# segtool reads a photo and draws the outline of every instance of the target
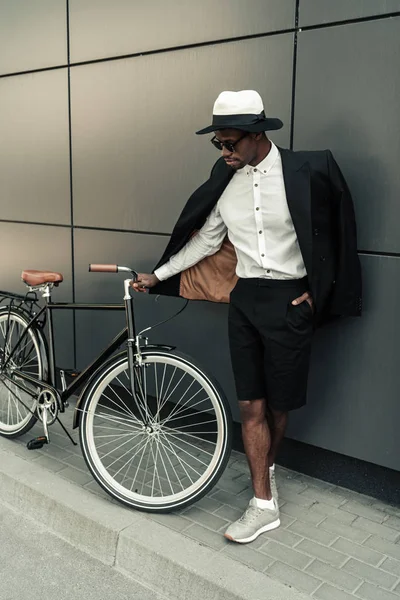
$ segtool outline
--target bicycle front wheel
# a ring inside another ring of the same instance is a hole
[[[8,357],[27,328],[29,320],[23,311],[14,308],[10,310],[5,306],[0,312],[0,435],[11,438],[19,436],[31,429],[37,420],[36,413],[36,401],[34,397],[38,390],[18,377],[15,372],[15,368],[39,380],[47,379],[47,356],[43,342],[35,328],[29,329],[7,365],[5,366]],[[18,383],[33,389],[31,394],[18,387]]]
[[[176,352],[158,350],[143,352],[143,365],[134,365],[132,386],[126,352],[111,359],[92,381],[85,393],[80,407],[82,411],[80,430],[81,447],[87,464],[96,481],[112,496],[126,505],[145,511],[167,512],[185,507],[201,498],[217,482],[227,463],[231,447],[231,414],[227,400],[216,382],[188,357]]]

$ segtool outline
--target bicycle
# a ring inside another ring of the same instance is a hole
[[[143,511],[166,512],[183,508],[202,498],[217,482],[227,463],[231,451],[232,425],[230,407],[220,386],[192,359],[168,345],[151,345],[143,334],[155,326],[136,333],[131,285],[137,278],[136,270],[123,266],[90,264],[89,272],[130,273],[131,277],[124,280],[124,304],[87,304],[52,302],[51,291],[63,281],[62,273],[26,270],[21,276],[29,291],[25,296],[8,292],[0,292],[0,435],[10,438],[20,436],[30,430],[38,420],[43,424],[43,435],[28,442],[28,449],[37,449],[50,442],[49,427],[57,420],[74,443],[59,417],[68,405],[68,399],[81,388],[73,415],[73,428],[79,427],[80,445],[87,467],[98,484],[111,496],[126,505]],[[126,326],[88,367],[75,376],[67,386],[65,370],[60,370],[61,385],[57,388],[52,312],[66,309],[125,310]],[[38,292],[44,300],[44,306],[39,305]],[[116,353],[124,343],[126,348]]]

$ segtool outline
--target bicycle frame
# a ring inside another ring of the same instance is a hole
[[[136,336],[133,306],[133,301],[128,288],[129,280],[126,281],[125,288],[124,304],[103,304],[55,303],[51,302],[50,287],[44,295],[45,304],[37,313],[33,315],[23,333],[7,358],[3,367],[6,367],[31,329],[40,322],[42,315],[46,316],[48,332],[49,383],[42,382],[16,369],[14,371],[20,379],[34,384],[45,390],[49,389],[56,392],[59,399],[59,405],[60,412],[64,412],[67,401],[81,385],[88,381],[95,372],[124,342],[128,341],[128,355],[132,365],[135,353],[140,352],[139,341]],[[56,387],[56,373],[54,339],[54,332],[52,314],[53,310],[66,310],[68,309],[91,310],[126,310],[127,326],[111,341],[110,345],[63,390],[59,393]],[[18,381],[13,380],[13,384],[29,394],[33,392]],[[10,293],[10,297],[17,297],[17,295]],[[2,293],[6,295],[7,291]],[[22,295],[19,299],[23,299]]]

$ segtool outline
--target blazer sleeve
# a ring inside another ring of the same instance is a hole
[[[362,288],[361,267],[357,249],[357,234],[354,208],[352,198],[346,182],[331,152],[328,149],[327,154],[329,176],[335,210],[336,238],[337,245],[335,282],[330,304],[330,311],[331,315],[352,316],[360,316],[362,309]]]

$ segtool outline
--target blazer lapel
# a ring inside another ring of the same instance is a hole
[[[288,205],[291,215],[308,276],[311,281],[312,273],[312,232],[311,209],[311,198],[310,175],[309,164],[303,160],[299,161],[295,153],[289,150],[279,148],[282,160],[283,174]]]

